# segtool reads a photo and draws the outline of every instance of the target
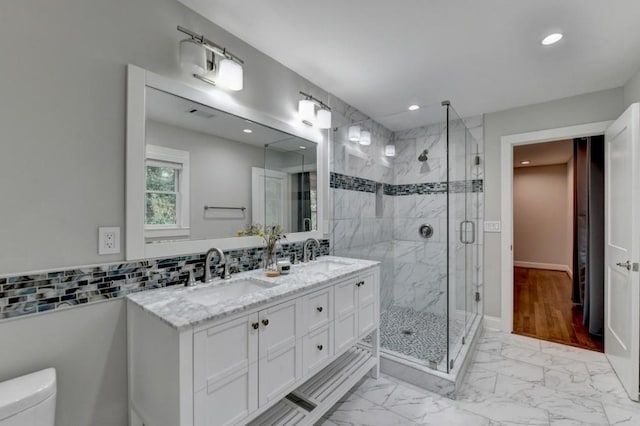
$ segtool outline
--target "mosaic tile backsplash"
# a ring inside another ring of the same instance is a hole
[[[93,267],[68,269],[29,275],[0,276],[0,319],[18,317],[111,299],[122,297],[130,293],[151,289],[185,284],[191,270],[199,281],[204,274],[204,254],[192,255],[115,264],[107,264]],[[226,251],[225,255],[230,264],[232,273],[257,269],[262,267],[263,247]],[[277,257],[294,256],[301,260],[303,242],[281,244],[277,251]],[[317,255],[330,255],[329,240],[320,240],[321,245]],[[220,274],[221,270],[215,270],[215,274]],[[218,261],[214,258],[214,264]]]

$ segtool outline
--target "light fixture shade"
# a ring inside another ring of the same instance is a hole
[[[350,126],[348,132],[348,139],[351,141],[356,142],[360,140],[361,134],[361,130],[359,126]]]
[[[180,56],[180,62],[182,67],[190,72],[195,73],[199,75],[205,73],[207,70],[207,64],[206,51],[203,45],[192,39],[185,39],[180,42],[179,52]]]
[[[331,111],[324,109],[320,109],[317,114],[317,119],[316,124],[318,128],[323,129],[327,129],[331,128]]]
[[[313,101],[308,99],[304,99],[299,101],[298,110],[300,119],[304,122],[308,124],[313,125],[316,119],[315,112],[315,105]]]
[[[359,141],[360,145],[367,146],[371,144],[371,133],[368,131],[361,131]]]
[[[243,89],[243,69],[242,65],[230,59],[224,58],[220,60],[218,67],[218,73],[216,81],[217,85],[224,88],[235,91],[239,91]]]
[[[395,150],[395,145],[386,145],[385,148],[385,156],[390,157],[394,157],[396,153]]]

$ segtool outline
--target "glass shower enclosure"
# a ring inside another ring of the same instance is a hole
[[[480,314],[481,280],[480,245],[478,227],[481,219],[482,165],[479,144],[448,101],[440,104],[374,119],[369,119],[340,126],[332,132],[331,197],[333,203],[332,250],[335,255],[381,261],[381,347],[384,354],[446,373],[453,368]]]

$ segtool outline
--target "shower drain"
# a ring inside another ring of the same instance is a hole
[[[413,333],[413,331],[411,330],[403,330],[400,332],[404,335],[412,335]]]

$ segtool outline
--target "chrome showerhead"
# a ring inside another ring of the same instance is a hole
[[[418,159],[420,162],[424,162],[428,160],[428,149],[426,149],[419,155]]]

